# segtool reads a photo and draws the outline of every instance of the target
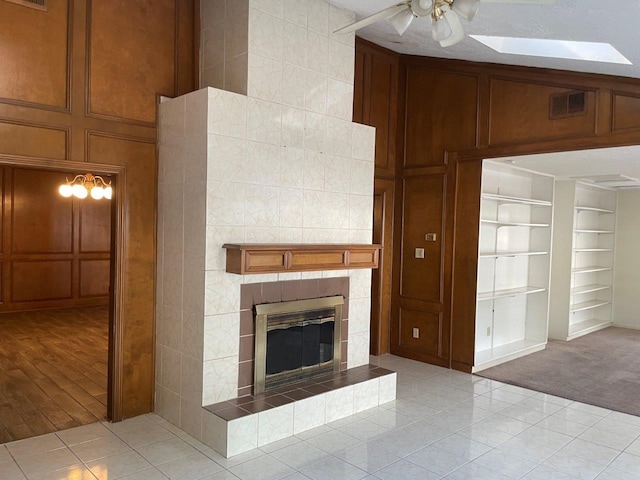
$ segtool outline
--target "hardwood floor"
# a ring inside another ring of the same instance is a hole
[[[108,338],[108,306],[71,308],[0,314],[0,443],[53,432],[106,419]]]

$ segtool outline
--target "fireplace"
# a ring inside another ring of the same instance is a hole
[[[341,360],[341,333],[342,307],[345,299],[341,296],[334,296],[303,300],[255,305],[255,349],[254,394],[262,393],[292,383],[330,373],[339,373]]]

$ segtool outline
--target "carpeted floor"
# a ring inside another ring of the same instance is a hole
[[[583,336],[569,342],[550,340],[545,350],[478,372],[480,376],[589,404],[635,415],[640,415],[640,330],[611,327],[606,329]]]

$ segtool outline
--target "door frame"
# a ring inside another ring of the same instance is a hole
[[[126,168],[118,165],[101,164],[53,159],[46,159],[0,154],[0,164],[9,166],[74,173],[91,171],[100,174],[113,176],[112,218],[110,268],[109,325],[107,407],[107,418],[114,423],[123,420],[123,385],[124,359],[123,350],[124,320],[122,312],[124,311],[124,257],[125,244],[124,231],[124,209]]]

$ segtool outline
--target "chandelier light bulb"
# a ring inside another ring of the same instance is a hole
[[[104,198],[111,200],[112,198],[112,188],[111,186],[107,186],[104,190]]]
[[[411,24],[415,17],[414,13],[409,9],[398,13],[390,18],[390,22],[398,34],[399,35],[403,35]]]
[[[79,184],[75,184],[72,188],[73,190],[73,195],[79,199],[83,199],[87,197],[88,193],[87,189],[83,185]]]
[[[90,192],[92,198],[98,200],[103,198],[104,196],[104,190],[102,187],[96,186],[98,187],[93,187]]]
[[[60,195],[66,198],[71,197],[73,194],[73,188],[71,185],[67,184],[64,184],[60,185],[59,190]]]

